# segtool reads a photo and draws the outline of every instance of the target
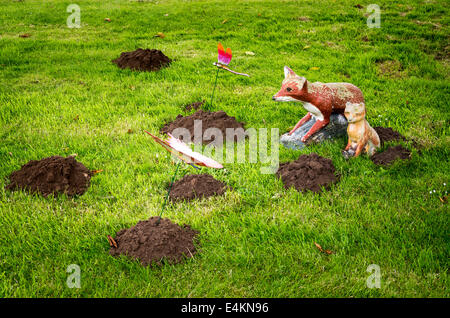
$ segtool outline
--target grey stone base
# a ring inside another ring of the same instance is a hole
[[[330,123],[319,131],[312,135],[306,142],[306,144],[301,141],[301,138],[306,134],[316,121],[315,118],[312,118],[302,126],[299,128],[291,135],[287,133],[280,137],[280,141],[284,147],[291,149],[298,150],[302,149],[309,144],[315,143],[319,143],[325,140],[331,140],[337,138],[341,136],[346,135],[347,131],[347,121],[344,115],[340,114],[332,114],[330,117]]]

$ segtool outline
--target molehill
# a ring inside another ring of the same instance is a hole
[[[185,259],[193,256],[197,251],[194,243],[195,239],[199,232],[194,230],[188,225],[180,226],[163,217],[158,224],[159,217],[155,216],[145,221],[140,221],[134,226],[130,228],[120,230],[114,239],[118,247],[111,246],[110,253],[113,256],[126,255],[141,262],[145,266],[154,264],[161,265],[165,262],[172,264],[178,263]]]
[[[314,192],[320,192],[324,189],[328,189],[332,184],[338,182],[338,177],[336,176],[335,169],[331,159],[322,157],[315,153],[307,155],[300,155],[298,159],[292,162],[285,163],[281,163],[276,175],[281,178],[286,189],[293,187],[299,191],[304,192],[308,190]]]
[[[32,160],[22,166],[20,170],[13,172],[9,177],[11,183],[5,187],[9,190],[23,189],[32,192],[40,193],[45,197],[51,194],[57,194],[64,193],[70,196],[81,195],[86,191],[89,186],[92,172],[81,163],[76,161],[74,157],[70,156],[65,158],[60,156],[52,156],[38,161]]]
[[[144,49],[138,48],[137,50],[130,52],[121,52],[121,56],[111,61],[114,63],[120,68],[123,69],[127,68],[138,71],[157,71],[164,67],[169,65],[173,61],[165,55],[159,50],[153,49]]]

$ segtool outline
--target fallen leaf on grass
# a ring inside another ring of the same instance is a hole
[[[127,133],[129,134],[133,133],[133,130],[132,129],[128,129]]]
[[[229,20],[230,19],[226,19],[222,21],[221,24],[224,24],[228,22]]]
[[[301,21],[306,22],[310,21],[310,18],[306,16],[301,16],[294,19]]]
[[[447,196],[441,197],[443,198],[439,197],[439,198],[442,203],[446,203],[448,199],[448,197]]]
[[[413,22],[419,25],[422,25],[429,24],[433,26],[435,28],[441,28],[441,25],[439,23],[435,23],[428,21],[424,21],[426,22],[422,21],[416,20]]]
[[[112,247],[114,246],[116,248],[118,247],[117,244],[113,238],[109,235],[107,235],[107,238],[111,248]]]
[[[318,243],[314,242],[315,246],[323,253],[325,253],[329,255],[333,253],[333,251],[329,250],[324,250]]]
[[[94,174],[97,174],[103,172],[103,169],[98,169],[100,170],[94,170],[90,171]]]
[[[315,246],[322,252],[323,252],[323,249],[322,248],[318,243],[314,242]]]
[[[317,67],[311,67],[310,70],[318,70],[321,68]]]
[[[105,18],[104,21],[109,22],[111,22],[111,19],[109,18]]]
[[[312,46],[309,45],[307,45],[302,48],[304,49],[308,49]]]
[[[155,37],[164,38],[165,36],[165,34],[161,32],[158,32],[158,33],[153,36]]]
[[[23,38],[27,38],[31,36],[31,34],[27,33],[23,34],[20,34],[19,37]]]

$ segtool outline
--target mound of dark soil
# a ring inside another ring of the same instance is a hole
[[[386,166],[392,164],[395,160],[400,159],[410,159],[411,155],[411,152],[407,149],[400,145],[398,145],[394,147],[389,147],[389,148],[382,152],[376,153],[371,157],[371,159],[374,163],[378,165],[382,165]]]
[[[159,50],[153,49],[144,49],[138,48],[137,50],[130,52],[122,52],[119,58],[112,60],[113,63],[117,64],[117,66],[123,69],[125,68],[129,68],[133,70],[144,71],[157,71],[166,66],[173,61],[165,55]]]
[[[20,170],[14,172],[9,176],[10,184],[6,187],[8,190],[23,189],[33,192],[41,193],[45,197],[51,194],[65,193],[69,196],[80,195],[84,193],[89,186],[92,172],[81,163],[76,161],[74,157],[70,156],[66,158],[59,156],[52,156],[38,161],[32,160],[22,166]]]
[[[309,190],[315,192],[322,192],[322,187],[327,188],[332,184],[338,181],[338,178],[335,173],[335,168],[331,159],[325,158],[314,153],[307,155],[301,155],[296,161],[281,164],[276,174],[277,176],[281,178],[286,189],[294,187],[299,191],[304,191]]]
[[[386,142],[395,141],[407,141],[406,137],[405,137],[398,132],[389,127],[384,127],[378,126],[380,127],[374,127],[374,128],[378,135],[380,139],[380,141],[382,145]]]
[[[202,101],[196,102],[189,104],[185,105],[184,108],[186,112],[190,112],[193,108],[193,110],[198,110],[206,101],[204,100]]]
[[[199,175],[187,175],[173,184],[172,189],[170,193],[170,200],[175,201],[192,200],[198,198],[205,198],[216,195],[223,195],[228,187],[226,184],[213,178],[211,175],[205,174],[201,174]]]
[[[204,132],[209,128],[217,128],[222,132],[223,140],[232,141],[239,141],[245,139],[244,128],[244,124],[239,122],[233,117],[228,116],[224,111],[211,112],[200,110],[191,115],[187,116],[178,115],[173,122],[165,124],[160,133],[172,133],[177,128],[185,128],[189,130],[191,139],[182,141],[187,142],[194,142],[194,121],[201,121],[201,126],[202,136],[196,137],[198,138],[204,136]],[[242,128],[242,131],[236,131],[236,133],[231,136],[226,134],[226,128]],[[202,143],[207,144],[216,139],[214,135],[209,138],[203,138]]]
[[[181,226],[171,222],[168,218],[162,218],[159,224],[157,222],[160,217],[152,217],[146,221],[140,221],[133,227],[119,231],[114,239],[118,247],[111,247],[110,254],[116,256],[123,254],[138,260],[145,266],[153,264],[161,265],[163,261],[173,264],[178,263],[185,258],[193,256],[196,252],[194,241],[199,232],[192,229],[187,225]]]

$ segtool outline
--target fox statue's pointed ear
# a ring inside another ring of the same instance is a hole
[[[291,77],[295,77],[296,75],[296,74],[293,70],[286,66],[284,66],[284,70],[285,78]]]
[[[301,79],[303,83],[302,84],[302,90],[306,91],[308,90],[307,81],[305,77],[300,77],[300,79]]]

